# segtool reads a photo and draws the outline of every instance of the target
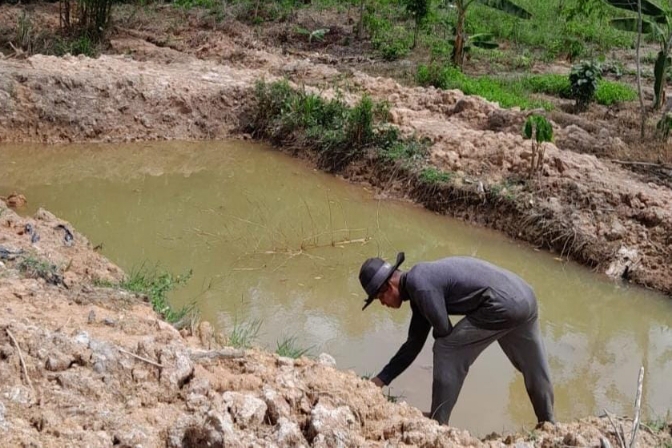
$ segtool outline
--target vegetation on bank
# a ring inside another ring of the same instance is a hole
[[[490,101],[497,102],[504,108],[519,107],[523,109],[542,108],[549,111],[554,108],[553,103],[546,99],[535,98],[532,94],[544,94],[569,99],[574,97],[569,76],[557,74],[523,75],[511,77],[498,77],[486,75],[475,77],[469,77],[454,67],[449,65],[432,64],[428,65],[421,64],[418,68],[416,78],[419,85],[426,86],[433,86],[444,90],[453,89],[458,89],[469,95],[478,95]],[[619,82],[602,80],[598,81],[594,99],[599,104],[609,106],[617,103],[636,100],[638,93],[630,86]]]
[[[256,103],[249,125],[252,135],[286,147],[308,147],[312,149],[321,168],[331,172],[340,171],[350,163],[363,159],[369,150],[378,152],[382,159],[391,161],[402,160],[408,163],[421,161],[426,153],[426,144],[412,137],[402,137],[398,129],[389,123],[389,109],[385,103],[376,103],[365,94],[355,106],[348,106],[341,96],[328,100],[315,93],[311,93],[305,90],[294,90],[285,80],[269,84],[262,81],[258,82],[255,89]]]

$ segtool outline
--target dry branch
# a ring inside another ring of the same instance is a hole
[[[143,357],[135,354],[119,347],[117,347],[118,350],[123,353],[149,364],[160,368],[164,368],[165,367],[161,364],[157,363],[153,361]]]
[[[231,347],[218,350],[191,350],[189,353],[190,359],[193,361],[209,360],[226,359],[234,359],[241,358],[245,357],[245,352],[242,350],[232,348]]]
[[[9,337],[16,348],[18,353],[20,362],[24,376],[30,388],[34,391],[30,378],[28,375],[27,368],[20,348],[18,343],[9,329],[10,328],[6,328],[6,332]]]
[[[625,438],[623,434],[622,433],[622,427],[619,431],[619,427],[616,424],[614,420],[612,418],[609,412],[605,409],[605,413],[613,427],[621,448],[628,448],[625,444]]]
[[[634,448],[636,439],[637,432],[640,424],[641,404],[642,393],[643,387],[644,369],[641,365],[638,380],[638,385],[636,398],[635,411],[635,416],[630,444],[630,448]]]

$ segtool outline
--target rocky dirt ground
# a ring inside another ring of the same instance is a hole
[[[144,298],[117,288],[95,286],[101,281],[118,282],[124,273],[95,251],[90,243],[69,224],[41,209],[31,218],[21,218],[0,201],[0,300],[4,312],[0,316],[0,432],[3,447],[117,446],[122,447],[310,447],[380,447],[403,446],[430,447],[515,447],[619,446],[614,430],[606,417],[545,426],[524,434],[493,434],[482,441],[456,428],[440,426],[405,403],[391,403],[376,386],[352,372],[338,370],[328,353],[315,358],[289,359],[255,349],[241,350],[226,346],[226,337],[215,333],[207,321],[180,331],[160,319]],[[658,432],[642,427],[638,437],[638,446],[664,446],[672,441],[668,428]],[[626,434],[631,430],[630,420],[622,419]],[[73,238],[69,239],[61,225],[69,230]]]

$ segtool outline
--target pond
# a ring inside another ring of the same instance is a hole
[[[272,350],[284,339],[295,337],[299,347],[310,348],[312,355],[327,352],[336,358],[338,367],[361,375],[377,373],[405,340],[411,312],[407,306],[396,312],[374,304],[362,313],[363,292],[358,280],[359,265],[371,255],[393,260],[398,250],[406,253],[405,269],[418,262],[453,255],[478,256],[518,273],[533,286],[540,300],[540,318],[554,381],[557,419],[570,420],[609,411],[632,416],[639,366],[646,367],[643,407],[647,419],[666,415],[672,404],[672,389],[667,384],[672,376],[672,302],[658,294],[611,281],[591,271],[493,232],[434,214],[408,203],[377,198],[370,190],[323,173],[262,145],[238,142],[168,142],[126,145],[0,146],[0,196],[16,190],[28,197],[27,215],[42,207],[69,221],[95,245],[103,243],[103,254],[128,272],[141,266],[159,266],[179,275],[194,270],[190,282],[170,297],[175,307],[195,302],[204,318],[226,333],[256,321],[261,324],[256,342]],[[521,378],[495,343],[480,356],[470,371],[450,422],[477,435],[533,427],[535,419]],[[431,334],[420,356],[386,391],[427,412],[431,401]]]

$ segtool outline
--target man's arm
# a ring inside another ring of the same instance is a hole
[[[415,359],[422,349],[429,333],[430,327],[430,323],[418,311],[415,305],[411,301],[412,316],[409,328],[407,340],[400,348],[390,361],[377,376],[372,381],[380,387],[384,385],[388,385],[410,365]]]

